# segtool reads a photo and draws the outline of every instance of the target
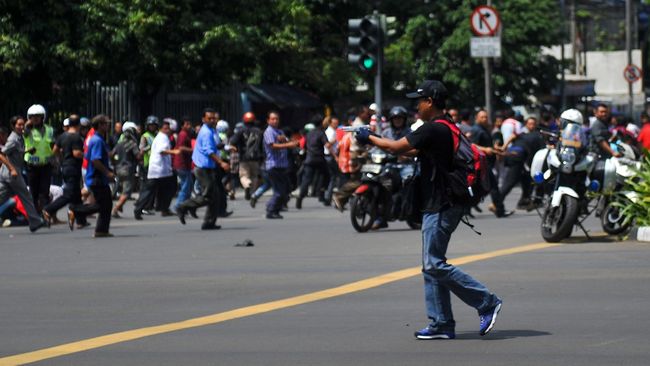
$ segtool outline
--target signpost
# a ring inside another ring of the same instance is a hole
[[[483,58],[483,62],[485,73],[485,102],[489,123],[492,123],[493,110],[492,106],[491,75],[492,72],[490,58],[497,57],[501,57],[501,43],[500,32],[501,22],[499,14],[495,9],[491,7],[491,0],[488,0],[488,5],[475,8],[470,17],[470,23],[472,31],[476,36],[471,38],[470,49],[471,57],[478,57]]]

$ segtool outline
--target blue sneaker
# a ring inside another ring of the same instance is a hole
[[[455,334],[453,331],[443,332],[435,330],[428,326],[416,332],[415,331],[414,336],[418,339],[422,340],[445,339],[455,339]]]
[[[497,304],[493,309],[486,313],[479,315],[480,321],[480,335],[483,336],[487,334],[493,327],[496,322],[497,317],[502,305],[502,301],[499,300]]]

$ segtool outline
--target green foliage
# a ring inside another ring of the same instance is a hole
[[[328,102],[352,93],[356,84],[366,76],[346,62],[347,19],[372,14],[374,2],[359,0],[277,0],[273,1],[233,0],[22,0],[18,1],[1,1],[0,30],[0,100],[27,97],[40,101],[47,98],[55,86],[73,85],[85,80],[99,80],[110,83],[125,80],[133,81],[141,94],[153,95],[160,87],[215,89],[234,80],[290,84],[314,91]],[[473,0],[425,1],[417,0],[385,0],[380,3],[379,11],[397,18],[398,39],[386,47],[385,85],[407,84],[410,88],[426,77],[438,77],[448,83],[457,102],[469,105],[482,104],[483,71],[480,59],[469,58],[470,12],[481,2]],[[558,43],[558,2],[551,0],[512,0],[495,2],[502,16],[504,57],[496,62],[494,82],[497,96],[512,96],[515,102],[522,102],[525,96],[541,91],[546,92],[553,86],[558,69],[556,63],[540,56],[540,47]]]
[[[621,213],[625,218],[625,224],[634,220],[638,226],[650,226],[650,156],[645,156],[640,167],[632,178],[628,179],[622,191],[632,191],[638,193],[638,199],[633,202],[629,200],[621,193],[616,194],[616,205],[622,209]]]

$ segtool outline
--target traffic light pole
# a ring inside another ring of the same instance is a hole
[[[379,47],[377,47],[377,63],[375,79],[375,103],[377,107],[376,111],[377,119],[377,129],[380,134],[381,132],[382,102],[382,76],[384,57],[383,53],[384,43],[383,35],[380,27],[379,32],[378,30]],[[374,16],[378,24],[380,24],[380,15],[378,11],[374,11],[373,17]]]

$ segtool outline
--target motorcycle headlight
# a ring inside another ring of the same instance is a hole
[[[386,154],[382,152],[373,152],[375,153],[371,153],[371,161],[376,164],[382,164],[385,158],[386,158]]]
[[[534,182],[537,184],[542,184],[544,181],[544,174],[541,172],[537,172],[534,176]]]
[[[576,162],[576,154],[574,149],[572,148],[566,148],[562,149],[559,155],[561,162],[565,164],[572,165]]]

